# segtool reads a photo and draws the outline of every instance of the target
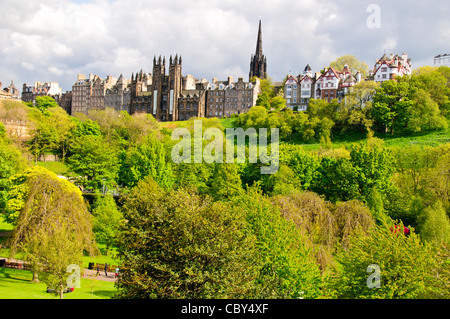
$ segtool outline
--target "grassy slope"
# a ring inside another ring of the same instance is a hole
[[[449,122],[449,127],[445,130],[428,132],[424,133],[419,133],[401,136],[402,135],[397,135],[393,136],[381,134],[376,134],[376,137],[383,139],[385,141],[385,145],[389,147],[404,147],[409,145],[430,146],[436,146],[447,143],[450,143],[450,120]],[[343,133],[333,136],[333,148],[344,148],[353,143],[362,141],[366,139],[366,134],[348,133]],[[283,141],[287,143],[300,145],[307,150],[315,150],[319,149],[320,145],[318,142],[306,143],[301,142],[300,134],[292,134],[290,140]],[[219,119],[225,129],[233,127],[236,119],[234,118]],[[181,121],[179,122],[165,122],[162,127],[170,127],[170,128],[183,126],[185,122]]]

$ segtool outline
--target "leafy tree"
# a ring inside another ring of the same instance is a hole
[[[149,177],[140,182],[126,197],[124,203],[124,216],[127,221],[121,234],[119,245],[120,256],[123,260],[119,285],[119,298],[150,298],[175,299],[186,298],[197,299],[250,297],[254,295],[254,279],[256,272],[253,267],[256,256],[254,252],[254,237],[246,231],[245,218],[238,212],[231,212],[228,205],[202,198],[190,190],[181,190],[164,191]]]
[[[419,221],[420,225],[419,233],[422,239],[428,242],[432,242],[434,244],[439,246],[443,244],[450,244],[450,220],[441,202],[438,201],[431,206],[427,207],[419,217]]]
[[[449,293],[443,289],[448,278],[448,270],[445,274],[445,267],[431,247],[423,244],[413,231],[408,237],[398,230],[393,224],[384,224],[373,228],[369,234],[360,233],[351,235],[349,239],[349,248],[338,253],[337,260],[341,266],[336,272],[337,277],[330,281],[331,290],[330,295],[339,298],[364,299],[412,299],[433,298]],[[367,284],[374,284],[369,277],[372,273],[367,268],[373,264],[380,268],[380,284],[378,288]],[[441,276],[436,276],[437,269]],[[402,229],[403,225],[398,228]]]
[[[104,182],[108,185],[115,185],[117,174],[119,168],[117,150],[109,145],[102,136],[92,135],[78,136],[74,138],[70,150],[70,155],[67,159],[67,164],[70,170],[77,175],[72,177],[76,182],[88,188],[98,189],[102,187]]]
[[[273,206],[269,198],[263,196],[260,190],[252,187],[247,189],[247,192],[233,198],[233,209],[237,212],[243,211],[250,230],[256,237],[257,251],[254,253],[257,259],[256,264],[259,274],[256,282],[259,293],[256,298],[309,298],[313,299],[320,297],[321,281],[320,270],[315,261],[314,252],[309,248],[310,242],[293,223],[282,216],[279,209]]]
[[[412,76],[410,78],[412,85],[427,92],[433,101],[437,103],[439,107],[443,107],[445,105],[449,102],[449,98],[448,77],[445,76],[445,67],[441,68],[426,66],[414,69]]]
[[[365,199],[374,187],[383,194],[390,191],[391,187],[391,183],[390,181],[394,171],[392,166],[393,158],[392,152],[384,146],[382,140],[375,138],[370,138],[365,142],[352,145],[350,152],[350,156],[353,166],[357,168],[358,172],[356,176],[359,186],[360,192]]]
[[[89,112],[88,119],[98,124],[101,133],[109,143],[117,143],[121,148],[126,148],[130,145],[141,143],[151,133],[156,132],[158,125],[153,116],[149,114],[139,113],[131,115],[125,111],[117,111],[112,108],[107,108],[104,110],[97,110]]]
[[[346,65],[348,66],[351,73],[355,74],[359,71],[362,75],[364,77],[366,76],[368,71],[368,67],[366,63],[362,61],[358,60],[359,59],[355,56],[351,55],[345,55],[341,57],[340,57],[336,60],[330,63],[330,67],[334,68],[338,70],[342,71]]]
[[[223,200],[228,199],[237,195],[242,191],[242,184],[240,176],[238,172],[237,164],[231,163],[224,163],[222,164],[216,164],[214,172],[212,176],[211,188],[210,189],[211,193],[211,197],[217,200],[219,199]]]
[[[285,164],[291,169],[293,170],[300,183],[301,184],[296,186],[301,190],[309,190],[314,177],[316,171],[320,164],[320,158],[313,153],[305,151],[302,147],[295,146],[282,143],[280,146],[280,163]]]
[[[311,189],[318,194],[325,196],[326,199],[333,202],[340,201],[347,201],[353,199],[362,199],[358,182],[358,168],[354,167],[350,160],[346,158],[339,158],[323,157],[312,182]]]
[[[72,118],[76,125],[76,127],[73,132],[73,136],[76,137],[80,137],[89,135],[90,136],[101,136],[101,130],[99,125],[95,122],[90,119],[81,120],[77,118]]]
[[[301,189],[301,182],[295,174],[293,170],[287,165],[281,164],[278,171],[274,174],[270,175],[264,175],[262,181],[262,187],[267,194],[276,195],[288,194],[298,189]]]
[[[10,177],[6,188],[8,193],[5,207],[4,216],[5,221],[15,226],[19,218],[20,213],[25,206],[25,203],[29,195],[29,181],[34,179],[38,176],[43,176],[47,175],[50,177],[55,177],[55,174],[40,166],[33,166]],[[64,180],[61,180],[61,184],[69,190],[73,188],[72,184]]]
[[[123,151],[121,158],[121,165],[119,171],[119,183],[132,188],[137,185],[138,181],[150,175],[161,187],[170,188],[174,185],[174,179],[171,165],[167,161],[164,147],[160,141],[153,137],[149,136],[140,143],[126,151]]]
[[[4,137],[0,137],[0,211],[3,215],[5,212],[6,204],[8,199],[9,183],[9,179],[13,176],[22,172],[27,166],[26,160],[22,157],[22,153],[15,146],[10,144]]]
[[[13,231],[13,235],[9,238],[10,256],[14,257],[17,252],[23,252],[25,260],[31,263],[33,273],[40,275],[44,281],[61,294],[66,285],[67,279],[67,267],[71,264],[82,265],[82,258],[84,249],[92,254],[97,253],[92,231],[92,217],[88,211],[80,190],[70,183],[60,179],[54,174],[43,168],[39,168],[33,173],[29,174],[24,183],[27,189],[23,205]]]
[[[59,107],[58,106],[57,102],[51,97],[49,96],[37,96],[35,100],[35,107],[39,109],[42,112],[44,112],[51,108]]]
[[[93,210],[92,215],[94,216],[93,231],[95,235],[96,242],[105,245],[106,255],[108,255],[110,248],[116,244],[116,240],[119,234],[120,229],[124,221],[122,212],[118,208],[114,199],[112,196],[106,195],[106,196],[98,196],[95,204],[96,206]]]
[[[410,110],[414,103],[411,99],[411,93],[409,84],[405,82],[399,82],[391,80],[382,83],[381,87],[377,91],[373,98],[373,105],[370,111],[370,114],[375,123],[379,128],[383,128],[385,133],[389,132],[392,136],[396,130],[402,130],[406,128],[410,117]]]
[[[411,117],[407,125],[408,129],[414,132],[420,132],[433,130],[438,129],[444,129],[448,127],[447,121],[444,117],[440,115],[439,105],[435,102],[433,100],[428,92],[423,89],[419,89],[413,96],[414,105],[411,109],[410,116]]]
[[[31,114],[34,114],[30,117],[34,123],[34,128],[31,133],[32,137],[28,142],[31,152],[34,155],[36,163],[41,155],[45,155],[53,151],[57,148],[58,142],[58,133],[55,126],[55,118],[51,116],[51,113],[46,111],[45,113],[37,112]]]
[[[279,208],[282,215],[288,220],[292,221],[303,235],[308,238],[312,245],[311,249],[314,253],[316,262],[320,267],[322,273],[326,272],[333,262],[333,255],[334,247],[337,242],[338,229],[335,217],[329,209],[330,205],[326,202],[317,194],[309,191],[304,192],[294,191],[288,194],[272,197],[271,200],[274,205]]]

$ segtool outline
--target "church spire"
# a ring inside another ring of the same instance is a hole
[[[262,45],[262,24],[260,19],[259,21],[259,25],[257,41],[256,50],[255,55],[252,55],[251,58],[249,78],[250,80],[254,77],[259,77],[257,78],[263,79],[267,78],[267,62],[266,58],[263,54]]]
[[[259,58],[263,56],[262,45],[262,33],[261,20],[259,20],[259,26],[257,42],[255,57],[256,55]]]

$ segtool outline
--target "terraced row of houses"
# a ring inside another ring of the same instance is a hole
[[[329,102],[336,98],[340,103],[353,86],[362,81],[369,81],[382,82],[395,79],[396,76],[410,75],[412,69],[411,60],[405,52],[401,56],[392,54],[389,57],[385,54],[375,62],[374,67],[365,78],[359,71],[354,74],[351,72],[348,66],[344,66],[343,70],[338,70],[332,67],[326,68],[319,72],[313,72],[309,64],[305,68],[303,72],[299,76],[288,75],[286,80],[283,84],[284,88],[284,97],[286,100],[287,107],[301,111],[306,111],[310,99],[323,99]]]

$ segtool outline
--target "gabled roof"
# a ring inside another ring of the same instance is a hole
[[[285,82],[282,84],[285,85],[289,82],[289,83],[293,83],[297,84],[298,82],[296,78],[295,80],[295,77],[291,75],[289,75]]]

